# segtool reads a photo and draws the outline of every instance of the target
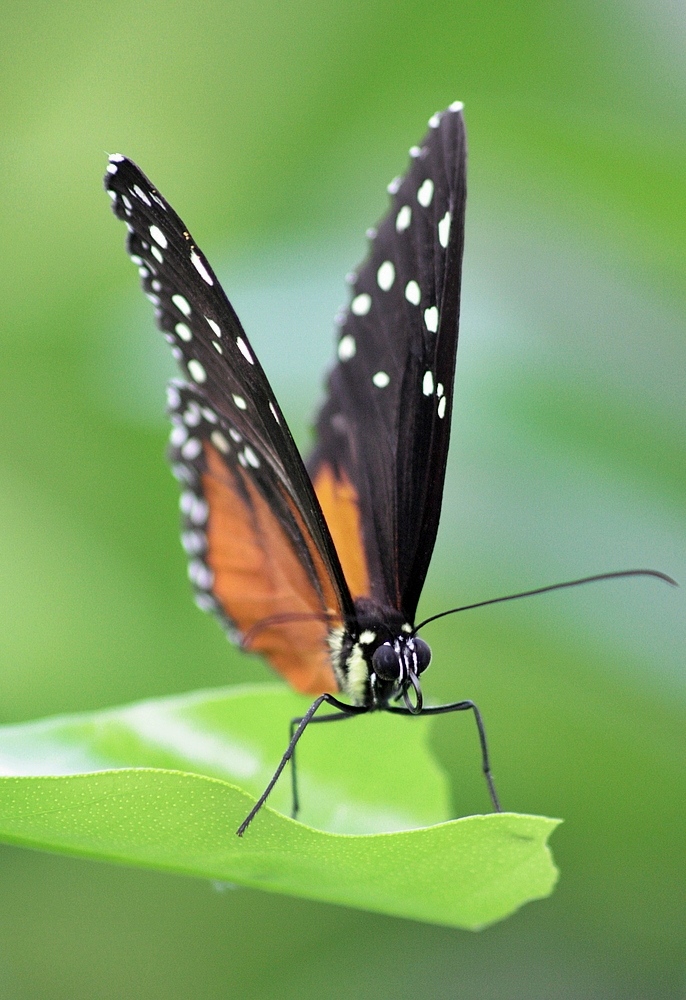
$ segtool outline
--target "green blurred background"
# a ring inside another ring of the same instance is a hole
[[[421,612],[592,573],[647,564],[686,580],[685,537],[686,12],[675,2],[410,2],[205,2],[17,3],[0,4],[2,390],[0,429],[0,721],[10,722],[270,675],[258,661],[238,654],[191,602],[177,530],[177,488],[166,467],[163,385],[171,369],[100,183],[107,150],[134,157],[180,212],[221,275],[303,447],[332,347],[332,316],[346,294],[342,276],[364,255],[364,232],[386,209],[385,184],[406,166],[408,146],[421,138],[430,114],[457,98],[465,100],[470,162],[464,304],[451,457],[442,528]],[[563,875],[554,896],[477,935],[205,883],[0,848],[0,998],[370,997],[673,998],[684,996],[683,861],[684,595],[650,580],[611,583],[465,614],[437,623],[427,635],[436,653],[426,692],[435,699],[474,697],[485,714],[504,807],[565,818],[552,844]],[[456,815],[487,808],[472,726],[457,718],[435,725],[435,749],[451,774]]]

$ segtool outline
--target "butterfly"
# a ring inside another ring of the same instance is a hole
[[[472,711],[478,729],[484,773],[493,808],[499,812],[482,717],[472,700],[424,707],[421,682],[432,652],[417,630],[446,611],[417,625],[414,620],[438,531],[448,453],[459,320],[466,192],[466,139],[461,102],[433,115],[422,144],[411,148],[409,170],[389,184],[390,210],[369,236],[369,255],[351,279],[351,303],[338,317],[337,361],[328,378],[327,397],[316,422],[316,444],[306,463],[301,458],[274,393],[237,316],[210,265],[178,215],[131,159],[110,155],[104,182],[116,216],[128,225],[127,248],[173,354],[187,378],[168,386],[171,470],[181,484],[182,539],[197,605],[217,616],[235,642],[261,655],[298,691],[317,695],[307,713],[292,722],[290,743],[269,785],[237,832],[242,836],[290,759],[293,763],[293,813],[298,811],[294,750],[307,725],[381,710],[403,715]],[[325,703],[334,713],[316,715]]]

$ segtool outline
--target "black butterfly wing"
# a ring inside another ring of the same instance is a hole
[[[330,627],[352,619],[355,613],[343,573],[311,482],[266,377],[234,311],[211,268],[177,214],[134,163],[119,155],[110,157],[105,182],[116,215],[128,225],[128,250],[140,273],[145,293],[154,304],[157,323],[191,382],[170,386],[170,411],[173,421],[171,456],[176,475],[186,484],[181,499],[184,522],[183,541],[190,557],[189,570],[199,602],[235,631],[245,647],[260,652],[301,691],[335,690],[326,644]]]
[[[413,621],[438,531],[448,449],[459,316],[466,191],[466,139],[460,103],[431,118],[429,130],[421,146],[411,149],[412,162],[406,176],[391,183],[392,209],[371,235],[370,254],[354,279],[352,302],[341,323],[337,363],[328,380],[328,397],[317,420],[318,441],[308,466],[353,595],[366,596],[402,611],[408,621]]]

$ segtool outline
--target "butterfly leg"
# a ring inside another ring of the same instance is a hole
[[[367,709],[363,707],[352,706],[342,702],[329,694],[323,694],[316,699],[302,718],[293,722],[298,722],[297,728],[292,734],[289,744],[275,772],[262,795],[236,832],[238,836],[242,837],[245,831],[265,802],[287,763],[292,757],[296,746],[300,738],[321,705],[325,702],[343,713],[341,716],[359,714]]]
[[[299,811],[299,798],[297,786],[296,755],[295,745],[291,757],[292,810],[291,815],[295,820]],[[335,721],[353,718],[355,715],[360,714],[359,710],[355,710],[353,706],[346,706],[349,710],[344,712],[340,711],[334,714],[312,717],[309,724]],[[290,739],[292,740],[296,727],[302,722],[302,718],[296,718],[291,720],[290,729]]]
[[[477,706],[469,700],[437,706],[430,706],[422,709],[421,715],[436,715],[459,711],[473,711],[478,731],[482,757],[482,770],[485,777],[494,811],[502,812],[497,794],[491,769],[485,728],[481,714]],[[387,710],[395,714],[412,715],[407,709],[388,705]]]

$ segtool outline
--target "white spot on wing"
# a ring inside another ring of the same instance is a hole
[[[427,370],[424,375],[422,384],[423,392],[424,396],[430,396],[433,392],[434,388],[434,384],[433,375],[431,371]]]
[[[412,279],[407,285],[405,291],[405,296],[408,301],[415,306],[419,305],[421,298],[421,291],[417,282]]]
[[[377,272],[377,281],[380,288],[384,291],[389,291],[395,281],[395,268],[392,262],[387,260],[381,264]]]
[[[463,110],[464,106],[463,101],[454,101],[449,107],[450,112],[458,112]]]
[[[244,340],[240,336],[236,338],[236,343],[241,353],[250,364],[254,364],[254,360]]]
[[[387,190],[390,195],[395,195],[399,189],[402,179],[399,177],[395,177],[387,186]]]
[[[173,427],[170,436],[170,443],[175,447],[179,447],[184,444],[188,436],[188,433],[184,425],[177,425]]]
[[[374,385],[379,388],[383,388],[387,387],[390,382],[390,378],[388,374],[384,371],[380,371],[375,373],[372,379]]]
[[[404,231],[410,226],[412,213],[410,205],[405,205],[401,207],[396,218],[396,231],[400,233]]]
[[[188,531],[181,534],[181,542],[185,552],[189,555],[196,555],[204,551],[206,547],[206,536],[201,531]]]
[[[247,410],[247,404],[244,398],[237,394],[233,394],[232,398],[233,398],[234,403],[238,409],[243,410]]]
[[[371,306],[371,296],[367,293],[361,293],[352,300],[351,309],[354,315],[361,316],[368,314]]]
[[[356,342],[353,336],[349,334],[342,337],[338,345],[338,356],[340,361],[344,362],[353,358],[356,353]]]
[[[438,235],[440,244],[443,248],[447,248],[449,238],[451,222],[451,214],[448,210],[438,224]]]
[[[189,342],[192,338],[192,332],[190,328],[184,323],[180,322],[175,325],[175,331],[180,338],[186,342]]]
[[[191,255],[191,262],[202,278],[208,285],[212,286],[214,282],[203,262],[196,252],[192,250]]]
[[[439,112],[432,115],[428,122],[429,127],[433,128],[437,128],[440,123],[440,117],[441,117]]]
[[[142,201],[149,207],[153,207],[147,195],[138,185],[134,185],[132,192]]]
[[[221,328],[215,321],[211,319],[206,317],[207,322],[210,327],[218,338],[222,336]]]
[[[281,423],[277,412],[272,402],[270,400],[269,404],[269,408],[274,418],[277,422],[277,423]]]
[[[443,384],[439,382],[436,389],[437,395],[439,399],[443,396],[444,390]]]
[[[246,445],[243,452],[246,460],[248,464],[254,468],[259,468],[260,462],[257,456],[250,446]]]
[[[181,453],[184,458],[188,460],[192,460],[198,457],[202,449],[201,442],[196,438],[189,438],[183,445],[181,449]]]
[[[153,245],[149,248],[151,253],[160,264],[164,264],[164,259],[162,253],[156,245]]]
[[[194,359],[190,359],[187,364],[187,366],[189,373],[194,380],[199,383],[204,383],[206,380],[206,373],[204,368],[198,360]]]
[[[214,581],[214,575],[211,569],[204,563],[200,560],[196,559],[191,561],[188,568],[188,575],[191,581],[198,587],[205,590],[211,588]]]
[[[190,316],[192,311],[190,305],[184,296],[178,293],[173,295],[171,299],[174,304],[186,317]]]
[[[430,332],[435,333],[438,327],[438,310],[436,306],[428,307],[424,312],[424,319],[426,327]]]
[[[447,398],[444,396],[442,396],[439,401],[437,410],[439,418],[443,419],[445,414],[447,402]]]
[[[150,225],[149,230],[150,234],[157,244],[165,250],[168,246],[168,241],[164,233],[155,225]]]
[[[417,193],[417,199],[422,207],[427,208],[431,203],[434,191],[434,183],[430,178],[426,178],[420,187]]]
[[[227,453],[230,449],[228,442],[222,433],[218,430],[214,430],[211,435],[211,440],[217,449],[223,453]]]
[[[201,525],[206,522],[209,514],[209,508],[207,502],[201,498],[195,498],[189,513],[190,521],[197,525]]]

